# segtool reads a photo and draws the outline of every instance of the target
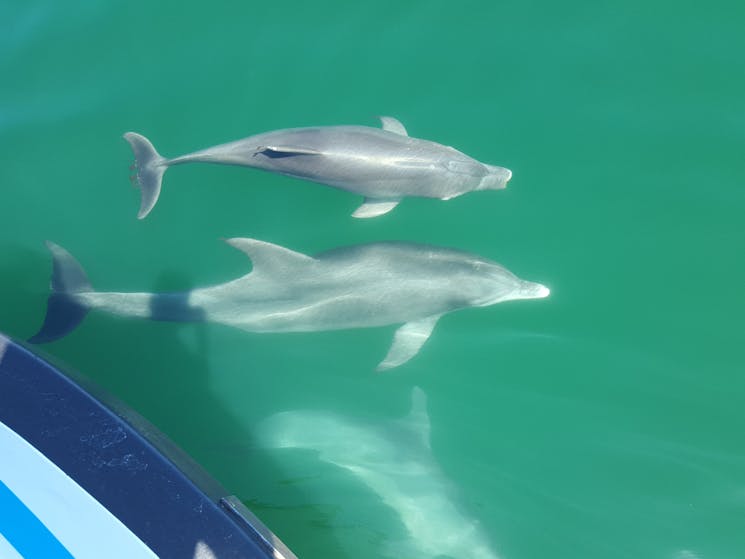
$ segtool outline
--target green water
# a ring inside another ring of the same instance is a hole
[[[598,558],[723,559],[745,557],[745,327],[745,224],[745,97],[743,4],[630,0],[626,2],[281,2],[275,3],[11,2],[0,4],[0,330],[23,339],[35,333],[43,318],[51,265],[43,241],[50,238],[73,252],[100,290],[145,291],[184,289],[230,280],[250,269],[246,256],[219,242],[220,237],[243,236],[263,239],[309,254],[342,245],[395,238],[455,247],[499,261],[521,277],[546,284],[553,292],[547,300],[513,302],[444,316],[416,359],[384,375],[373,371],[389,347],[395,328],[262,336],[211,325],[153,323],[93,313],[69,336],[44,348],[124,400],[170,436],[266,522],[302,558],[401,557],[390,548],[407,536],[401,512],[354,476],[307,451],[267,449],[257,442],[256,424],[281,410],[315,409],[372,429],[407,415],[414,385],[427,393],[433,461],[463,519],[476,523],[496,555],[505,559]],[[514,170],[506,191],[475,193],[449,201],[408,199],[387,216],[365,221],[348,217],[362,200],[351,194],[255,170],[203,165],[176,167],[166,174],[161,200],[146,221],[135,219],[139,201],[127,178],[131,154],[120,134],[131,129],[147,135],[168,157],[267,130],[299,126],[375,123],[379,113],[399,117],[411,135],[451,145],[480,160]],[[433,535],[461,529],[441,524],[441,510],[426,510]]]

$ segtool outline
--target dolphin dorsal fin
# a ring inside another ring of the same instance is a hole
[[[248,255],[252,262],[253,268],[252,273],[268,274],[285,272],[315,262],[314,258],[271,243],[249,238],[228,238],[225,242]]]
[[[411,400],[411,409],[405,420],[413,431],[421,437],[421,441],[426,447],[430,448],[430,433],[431,429],[429,416],[427,410],[427,400],[426,395],[421,388],[416,386],[412,389]]]
[[[402,123],[398,120],[392,117],[386,116],[379,116],[381,121],[383,130],[398,134],[405,136],[408,136],[407,130]]]

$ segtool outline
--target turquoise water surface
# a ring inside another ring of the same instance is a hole
[[[384,240],[408,240],[463,249],[500,262],[519,276],[551,287],[551,297],[457,312],[443,317],[418,356],[400,368],[376,375],[396,327],[304,334],[252,334],[217,325],[156,323],[92,312],[76,331],[42,349],[93,379],[154,423],[243,501],[302,558],[500,557],[507,559],[725,559],[745,557],[745,296],[745,167],[742,154],[745,143],[745,7],[740,3],[620,2],[281,2],[277,3],[11,2],[0,5],[0,187],[0,330],[23,340],[36,333],[43,319],[52,262],[43,242],[50,239],[75,254],[97,289],[109,291],[179,291],[231,280],[251,269],[247,258],[218,239],[238,236],[258,238],[309,254],[344,245]],[[131,151],[120,135],[131,130],[147,135],[166,157],[282,127],[348,124],[378,126],[376,115],[395,115],[413,136],[453,146],[480,160],[515,172],[507,190],[473,193],[450,201],[407,199],[386,216],[370,220],[352,219],[361,197],[299,180],[239,167],[188,165],[168,170],[161,199],[147,220],[136,220],[140,194],[128,184]]]

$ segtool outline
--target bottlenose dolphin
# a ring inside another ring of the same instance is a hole
[[[330,250],[311,257],[270,243],[248,238],[232,238],[225,241],[249,256],[252,262],[252,272],[226,283],[179,293],[119,293],[94,291],[79,263],[66,250],[50,242],[46,243],[53,256],[52,290],[43,327],[30,341],[48,342],[67,334],[82,320],[89,309],[97,309],[120,315],[167,321],[211,321],[254,332],[285,332],[320,331],[404,324],[396,331],[392,347],[377,369],[385,370],[406,362],[416,354],[430,335],[438,319],[444,314],[461,308],[486,306],[513,299],[545,298],[550,291],[542,285],[519,279],[500,265],[475,255],[455,250],[402,242],[371,243]]]
[[[296,410],[277,413],[261,421],[256,427],[256,439],[261,447],[272,448],[314,450],[321,461],[343,469],[377,495],[384,504],[395,513],[406,533],[400,540],[385,542],[386,556],[398,559],[430,559],[444,557],[455,559],[497,559],[498,555],[479,522],[461,504],[458,488],[446,476],[433,456],[430,444],[430,421],[426,407],[426,396],[420,388],[413,388],[412,405],[408,416],[400,420],[365,422],[345,418],[331,412],[307,410]],[[332,501],[336,507],[350,507],[347,503]],[[307,477],[309,465],[302,471]],[[325,499],[333,499],[335,495],[325,495]],[[344,495],[337,495],[341,502]]]
[[[170,159],[160,156],[147,138],[132,131],[123,134],[134,152],[137,182],[141,190],[141,206],[137,217],[143,219],[156,204],[161,188],[162,177],[168,166],[192,162],[205,162],[258,168],[335,187],[365,196],[365,201],[352,215],[361,218],[374,217],[389,212],[405,197],[412,196],[447,200],[474,190],[504,189],[512,174],[508,169],[481,163],[450,147],[433,142],[409,137],[403,125],[393,117],[381,117],[383,129],[364,126],[336,126],[287,129],[268,132]]]

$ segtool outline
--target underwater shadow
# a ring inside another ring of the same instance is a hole
[[[240,500],[286,544],[295,552],[293,541],[302,543],[303,537],[299,532],[295,535],[278,527],[268,516],[276,518],[278,513],[287,512],[291,518],[293,511],[282,511],[257,499],[257,484],[263,483],[267,471],[276,471],[279,466],[274,459],[260,452],[226,454],[223,449],[237,446],[255,448],[251,427],[233,412],[216,390],[214,381],[219,372],[211,369],[210,356],[215,347],[210,337],[210,329],[204,309],[189,304],[191,282],[182,274],[170,271],[159,275],[151,291],[160,295],[153,297],[150,304],[151,318],[156,321],[164,321],[175,312],[184,317],[184,323],[170,323],[168,328],[159,328],[157,343],[158,358],[152,373],[140,389],[156,396],[142,401],[139,408],[144,415],[213,477],[230,493]],[[307,497],[299,493],[293,502],[307,502]],[[250,370],[246,374],[260,376],[266,371]],[[248,393],[245,398],[250,401],[252,394]],[[333,542],[328,542],[332,548],[337,547]],[[284,525],[294,525],[288,521]]]
[[[38,317],[32,310],[38,308],[43,312],[49,288],[48,267],[48,256],[39,250],[35,250],[9,242],[0,242],[0,288],[0,331],[17,339],[24,339],[38,328]]]

